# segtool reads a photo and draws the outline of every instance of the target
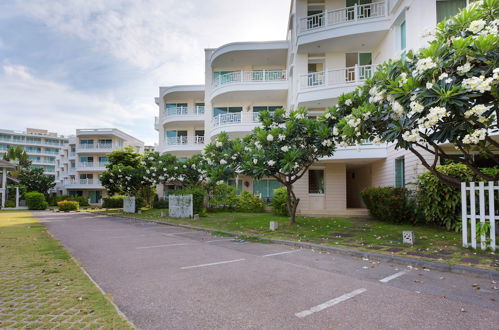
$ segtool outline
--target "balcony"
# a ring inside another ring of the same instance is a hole
[[[204,136],[179,136],[177,137],[170,137],[166,138],[165,142],[165,146],[163,148],[162,152],[170,152],[181,151],[190,152],[195,151],[197,152],[202,151],[205,145],[204,143],[205,139]]]
[[[102,189],[103,187],[100,181],[101,180],[93,179],[65,179],[64,181],[63,179],[64,186],[65,188],[70,189]]]
[[[341,94],[350,92],[357,86],[367,79],[371,77],[375,68],[373,65],[366,65],[364,66],[358,66],[336,69],[320,72],[315,72],[300,76],[300,89],[297,98],[297,104],[325,99],[331,99],[339,97]]]
[[[210,136],[212,137],[217,135],[223,132],[229,133],[231,137],[235,137],[242,136],[254,129],[259,123],[259,112],[240,112],[236,113],[232,113],[222,114],[216,116],[212,118]]]
[[[165,110],[164,115],[162,119],[162,125],[173,122],[177,124],[184,122],[185,123],[191,123],[194,121],[199,121],[204,122],[204,114],[205,110],[204,106],[197,106],[192,109],[182,106],[180,107],[169,108]]]
[[[77,170],[78,171],[104,171],[106,166],[109,163],[107,162],[80,162],[76,164]]]
[[[77,151],[75,151],[81,153],[100,152],[98,153],[107,152],[111,152],[114,148],[112,144],[106,143],[96,143],[94,144],[81,144],[77,145]]]
[[[219,75],[213,80],[211,98],[212,102],[221,102],[228,101],[223,98],[223,94],[234,92],[256,92],[255,97],[261,96],[262,92],[268,93],[270,91],[287,91],[288,86],[286,69],[278,69],[276,70],[267,70],[235,71]]]
[[[328,10],[322,13],[299,18],[297,40],[297,44],[300,46],[333,38],[337,38],[356,35],[355,38],[362,38],[358,41],[367,45],[372,46],[379,43],[383,35],[382,31],[387,31],[390,27],[388,5],[388,1],[379,1],[373,3],[361,5],[356,5],[332,10]],[[323,51],[331,51],[334,49],[325,49],[322,46]],[[332,44],[328,46],[334,47]]]

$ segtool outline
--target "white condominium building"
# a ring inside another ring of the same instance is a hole
[[[108,154],[115,150],[118,150],[129,146],[134,148],[136,152],[142,153],[144,150],[144,143],[120,130],[113,128],[105,128],[101,129],[76,129],[76,135],[71,137],[67,145],[61,149],[56,161],[56,189],[58,194],[66,195],[81,196],[87,197],[90,204],[100,204],[102,197],[107,195],[106,190],[99,180],[99,175],[103,172],[108,161]]]
[[[56,172],[55,170],[56,158],[61,148],[68,144],[68,137],[65,137],[56,133],[41,129],[28,128],[22,132],[4,129],[0,129],[0,158],[1,160],[10,147],[21,146],[26,152],[32,163],[31,168],[43,168],[45,174],[55,176]]]
[[[205,50],[205,85],[161,87],[159,97],[155,99],[159,107],[159,114],[154,125],[159,134],[159,153],[169,152],[181,157],[187,157],[202,150],[205,142],[210,143],[223,131],[235,138],[248,134],[258,124],[258,112],[278,108],[295,109],[303,106],[309,109],[310,116],[318,116],[328,107],[336,104],[340,94],[352,91],[374,72],[377,65],[390,58],[398,57],[409,49],[416,50],[426,45],[422,33],[434,28],[439,21],[452,15],[468,4],[466,0],[307,0],[292,0],[291,5],[286,40],[269,42],[237,42],[224,45],[218,48]],[[370,186],[404,186],[409,182],[414,182],[424,168],[412,153],[394,150],[393,145],[376,145],[366,144],[358,147],[338,148],[334,155],[316,163],[302,179],[296,183],[295,190],[300,199],[299,214],[356,215],[367,215],[359,191]],[[258,194],[265,199],[273,197],[273,189],[280,185],[270,178],[261,180],[239,177],[229,182],[238,188]],[[159,186],[158,193],[163,194],[163,188]]]

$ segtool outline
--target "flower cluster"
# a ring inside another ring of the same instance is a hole
[[[486,91],[490,91],[491,89],[491,85],[494,80],[494,77],[485,78],[485,77],[486,76],[482,75],[479,77],[473,77],[466,79],[465,78],[462,82],[462,86],[473,91],[480,91],[478,92],[483,93]]]
[[[420,130],[425,129],[430,129],[434,127],[439,121],[440,120],[448,116],[449,114],[445,107],[433,107],[429,109],[429,113],[425,117],[421,117],[418,121],[419,127]]]
[[[487,131],[486,129],[478,129],[469,134],[468,134],[463,138],[462,142],[466,144],[477,144],[481,141],[485,140]]]
[[[416,67],[414,71],[412,73],[414,76],[422,74],[428,70],[437,67],[437,65],[430,57],[426,58],[419,59],[417,63],[416,62]]]

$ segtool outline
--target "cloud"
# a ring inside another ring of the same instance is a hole
[[[0,123],[2,128],[11,128],[19,130],[28,127],[50,128],[61,134],[74,134],[76,128],[91,128],[114,127],[121,128],[134,127],[136,122],[153,116],[150,104],[139,103],[131,104],[129,108],[122,106],[110,96],[104,97],[80,92],[66,85],[53,81],[41,79],[32,75],[27,67],[16,65],[3,65],[3,74],[0,78]],[[126,131],[133,135],[137,132]]]

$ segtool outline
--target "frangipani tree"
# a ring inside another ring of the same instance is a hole
[[[227,180],[233,178],[237,175],[237,170],[239,167],[239,161],[241,157],[243,149],[239,139],[230,140],[228,134],[223,132],[217,137],[215,141],[206,146],[203,152],[205,180],[208,184],[212,185],[224,183]]]
[[[458,180],[437,171],[438,159],[443,157],[466,165],[478,176],[486,180],[499,180],[481,172],[473,162],[473,155],[478,154],[488,157],[499,165],[499,142],[491,136],[498,133],[499,38],[498,33],[499,0],[486,0],[471,5],[454,17],[439,23],[430,45],[416,53],[411,51],[397,60],[391,60],[379,66],[373,77],[355,91],[340,97],[338,106],[329,110],[330,115],[342,118],[339,123],[331,122],[330,127],[335,128],[346,143],[352,144],[368,138],[376,142],[395,142],[397,148],[410,150],[421,160],[422,164],[442,181],[455,186],[460,185]],[[451,152],[441,146],[445,143],[451,143],[457,150]],[[433,160],[427,161],[422,152],[431,153]]]
[[[234,153],[227,161],[232,163],[237,172],[245,174],[257,179],[264,177],[273,177],[287,189],[287,207],[291,225],[295,223],[296,213],[299,202],[292,185],[302,178],[312,164],[318,161],[320,157],[331,155],[335,149],[335,140],[324,120],[310,119],[305,109],[293,110],[289,114],[283,109],[279,109],[274,112],[260,112],[261,127],[258,127],[241,141],[234,141]]]

